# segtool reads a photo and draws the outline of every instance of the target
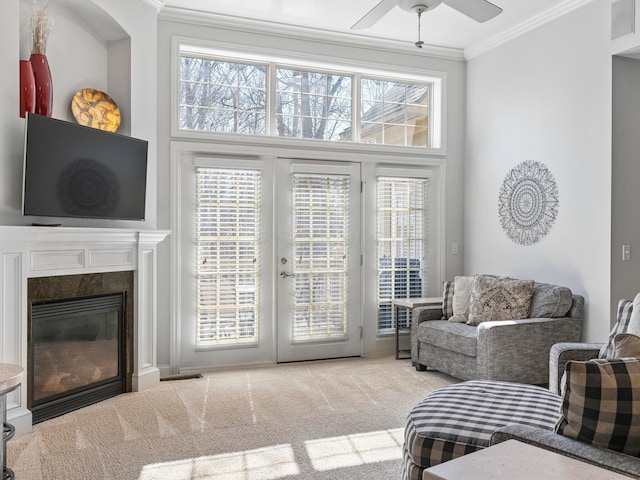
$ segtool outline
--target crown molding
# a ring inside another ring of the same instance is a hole
[[[164,6],[166,0],[142,0],[146,3],[154,7],[159,12]]]
[[[466,60],[476,57],[512,40],[547,23],[563,16],[587,4],[591,3],[596,0],[566,0],[547,10],[493,37],[488,40],[467,48],[464,51],[464,56]]]
[[[243,18],[234,16],[217,14],[202,11],[171,7],[163,7],[159,13],[159,19],[168,21],[243,32],[251,31],[255,33],[284,38],[289,40],[293,38],[331,45],[337,45],[386,51],[422,57],[430,57],[448,60],[465,61],[463,49],[430,45],[424,45],[422,49],[417,49],[413,44],[405,42],[337,32],[321,29],[314,29],[282,23]]]

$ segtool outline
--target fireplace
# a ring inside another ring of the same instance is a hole
[[[29,279],[28,286],[29,307],[28,322],[28,406],[32,412],[34,424],[131,390],[133,321],[132,316],[132,299],[133,277],[132,272],[112,272],[107,273],[46,277]]]

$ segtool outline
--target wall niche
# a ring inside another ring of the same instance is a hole
[[[20,60],[29,60],[32,48],[30,20],[33,9],[39,8],[44,4],[53,23],[48,39],[46,53],[52,74],[53,94],[53,117],[68,121],[75,121],[71,112],[70,105],[74,94],[84,88],[93,88],[107,93],[119,106],[123,118],[118,133],[131,136],[131,38],[120,24],[91,0],[55,0],[39,1],[34,5],[33,0],[20,0]]]

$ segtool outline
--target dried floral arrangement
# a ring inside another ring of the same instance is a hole
[[[39,54],[46,55],[47,43],[50,32],[53,25],[53,20],[50,18],[47,5],[34,6],[31,12],[30,25],[32,40],[32,54]]]

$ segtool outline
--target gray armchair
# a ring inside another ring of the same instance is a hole
[[[561,395],[561,380],[564,373],[567,362],[571,360],[580,361],[585,361],[597,358],[613,358],[615,339],[616,335],[626,332],[630,322],[633,310],[633,301],[622,299],[618,303],[616,322],[611,331],[606,343],[560,343],[553,345],[550,351],[549,366],[549,389],[557,394]]]

